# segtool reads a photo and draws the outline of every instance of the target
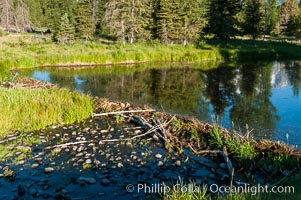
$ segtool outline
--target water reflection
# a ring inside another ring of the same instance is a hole
[[[284,62],[241,64],[235,67],[231,67],[225,64],[210,63],[212,70],[203,70],[204,66],[183,66],[179,67],[174,64],[168,64],[160,65],[152,63],[134,66],[101,67],[82,69],[59,69],[51,68],[22,71],[22,73],[35,78],[51,82],[97,96],[109,98],[115,100],[128,101],[135,104],[147,104],[171,112],[194,116],[202,120],[211,122],[216,121],[228,128],[234,128],[244,133],[251,130],[254,137],[287,141],[285,134],[290,134],[290,144],[301,144],[301,138],[297,136],[301,131],[300,121],[301,117],[301,99],[299,95],[301,88],[301,62]]]

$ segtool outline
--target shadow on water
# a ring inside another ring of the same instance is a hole
[[[301,63],[296,61],[288,62],[264,62],[237,64],[235,66],[224,63],[185,64],[175,63],[148,63],[130,66],[105,66],[81,69],[77,68],[45,68],[24,70],[20,73],[25,75],[50,82],[96,96],[108,98],[114,100],[127,101],[138,105],[146,104],[173,113],[193,116],[208,122],[216,122],[223,126],[243,133],[250,132],[251,136],[261,139],[281,140],[294,145],[301,145],[301,140],[298,134],[301,130],[301,126],[297,119],[301,119],[301,98],[299,94],[301,87]]]

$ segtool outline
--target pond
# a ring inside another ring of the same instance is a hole
[[[265,62],[232,64],[222,63],[185,64],[175,63],[147,63],[128,66],[102,66],[90,68],[40,68],[23,70],[20,74],[53,83],[95,96],[108,98],[112,100],[125,101],[138,105],[146,104],[158,109],[172,113],[196,117],[202,121],[217,123],[226,128],[245,134],[249,133],[250,137],[257,139],[268,139],[286,142],[292,145],[301,146],[301,101],[300,93],[301,89],[301,62],[297,61],[278,62]]]

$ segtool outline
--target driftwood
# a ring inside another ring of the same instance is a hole
[[[106,113],[102,113],[96,114],[94,112],[93,116],[96,117],[111,115],[119,114],[134,113],[149,112],[155,112],[155,110],[151,109],[147,110],[138,110],[122,111],[110,112]]]

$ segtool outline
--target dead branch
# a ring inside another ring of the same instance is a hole
[[[94,112],[93,116],[96,117],[111,115],[120,114],[130,113],[134,113],[149,112],[155,112],[155,110],[151,109],[147,110],[138,110],[122,111],[117,111],[113,112],[103,113],[95,114]]]

